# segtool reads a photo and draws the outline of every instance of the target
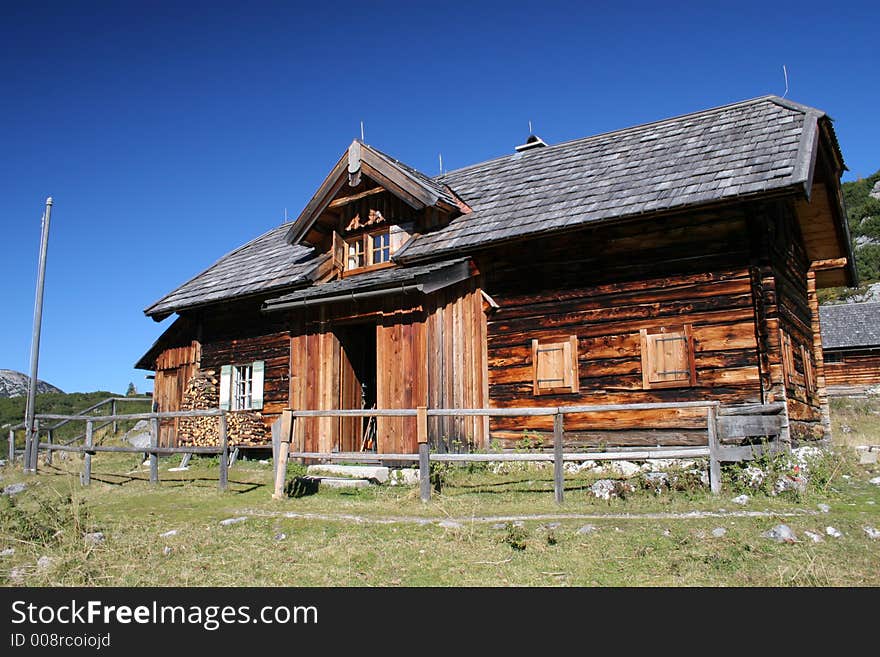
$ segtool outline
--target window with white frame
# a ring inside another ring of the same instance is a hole
[[[220,391],[220,408],[233,411],[261,409],[263,405],[264,361],[253,361],[255,362],[231,365],[225,365],[221,368]]]

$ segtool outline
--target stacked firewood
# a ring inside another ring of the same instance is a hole
[[[227,413],[227,437],[230,446],[263,444],[271,443],[271,435],[263,423],[261,414],[257,411],[235,411]],[[215,409],[219,407],[219,380],[216,370],[199,370],[190,380],[181,400],[181,410],[200,410]],[[219,444],[219,417],[186,417],[179,420],[178,438],[181,445],[204,446],[214,446]]]

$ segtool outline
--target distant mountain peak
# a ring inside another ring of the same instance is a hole
[[[0,398],[24,396],[27,394],[30,378],[28,375],[14,370],[4,369],[0,369]],[[37,394],[55,392],[60,393],[64,392],[57,387],[38,379],[37,388]]]

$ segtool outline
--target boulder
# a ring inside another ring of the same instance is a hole
[[[617,474],[625,478],[631,477],[637,474],[641,471],[641,468],[633,462],[623,460],[621,461],[613,461],[604,466],[603,469],[606,472]]]
[[[371,482],[366,479],[355,479],[328,477],[317,477],[316,480],[320,481],[320,486],[331,488],[366,488],[372,486]]]
[[[660,494],[664,488],[668,488],[670,483],[668,474],[664,472],[655,471],[653,472],[647,472],[642,475],[644,481],[647,487],[654,489],[657,494]]]
[[[869,480],[869,483],[880,486],[880,476],[876,477],[875,477]]]
[[[768,538],[780,543],[793,543],[797,542],[796,534],[786,524],[780,524],[761,534],[762,537]]]
[[[148,420],[139,420],[132,428],[123,435],[123,439],[134,447],[141,449],[149,448],[151,443],[150,424]]]

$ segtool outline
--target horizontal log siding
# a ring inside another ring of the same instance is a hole
[[[848,353],[844,355],[842,362],[825,363],[825,378],[828,386],[843,386],[848,387],[871,386],[880,384],[880,350],[872,353]]]
[[[288,405],[289,383],[289,331],[280,318],[261,314],[259,301],[224,304],[204,312],[202,316],[201,368],[214,370],[219,374],[221,366],[231,364],[244,364],[259,360],[265,363],[262,418],[268,428]],[[234,442],[235,436],[230,434],[230,441]]]
[[[496,250],[479,260],[486,277],[486,290],[501,307],[487,319],[490,403],[496,407],[552,406],[561,405],[716,400],[727,403],[760,402],[760,387],[746,220],[739,212],[672,218],[576,233]],[[600,413],[565,416],[566,441],[571,444],[655,445],[705,444],[705,410]],[[697,381],[694,387],[643,389],[639,330],[692,324]],[[577,335],[580,391],[575,393],[533,396],[531,339],[546,340]],[[492,436],[508,443],[522,438],[524,429],[542,434],[552,431],[552,418],[498,418],[491,421]]]

